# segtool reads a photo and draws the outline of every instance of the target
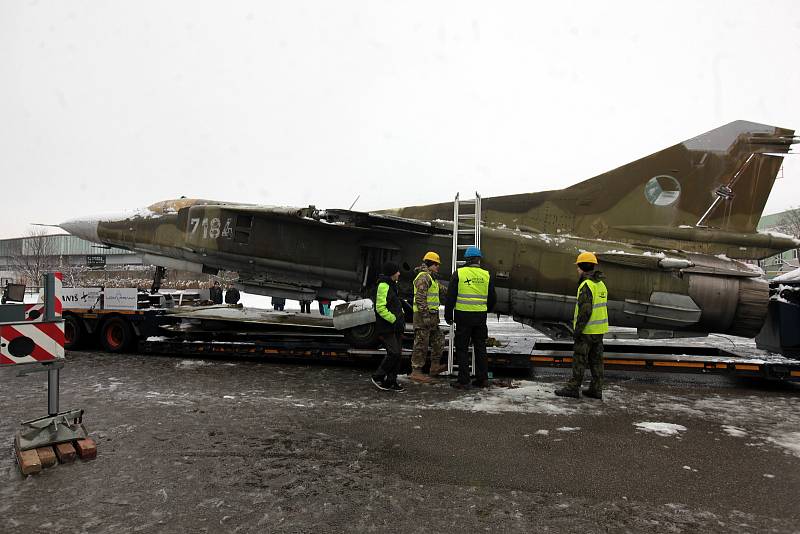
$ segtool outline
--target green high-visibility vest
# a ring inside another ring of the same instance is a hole
[[[584,285],[588,285],[593,295],[593,304],[591,316],[582,333],[587,334],[603,334],[608,332],[607,288],[603,282],[595,282],[589,279],[585,279],[579,286],[577,293],[578,299]],[[575,328],[579,309],[578,304],[576,303],[573,322],[573,329]]]
[[[476,266],[465,266],[458,269],[458,290],[455,308],[456,311],[479,312],[485,312],[488,310],[487,306],[489,290],[490,275],[488,271]]]
[[[416,295],[417,291],[416,282],[419,277],[425,275],[429,276],[431,279],[431,284],[428,290],[427,299],[428,307],[430,311],[437,311],[440,305],[439,294],[439,285],[438,283],[429,272],[421,271],[414,279],[413,287],[414,303],[412,307],[414,312],[418,312],[418,307],[416,304]]]

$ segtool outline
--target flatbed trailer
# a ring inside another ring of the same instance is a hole
[[[777,357],[769,360],[749,358],[714,347],[629,344],[608,344],[603,363],[607,370],[723,375],[734,378],[758,378],[767,380],[800,382],[800,361]],[[139,347],[142,352],[152,354],[229,358],[244,357],[264,361],[303,362],[366,362],[380,359],[386,352],[382,349],[359,349],[350,347],[342,336],[279,334],[251,340],[245,338],[222,340],[160,339],[144,341]],[[530,353],[518,353],[488,350],[489,370],[498,371],[526,371],[534,374],[538,367],[568,368],[573,363],[571,345],[557,342],[536,342]],[[407,346],[403,351],[403,359],[407,367],[412,351]],[[695,354],[686,354],[694,349]]]
[[[123,352],[137,348],[139,341],[159,334],[165,325],[177,324],[178,320],[167,315],[165,309],[120,310],[116,309],[70,308],[63,311],[65,334],[65,349],[74,350],[89,346],[99,346],[108,352]]]
[[[131,310],[89,309],[64,309],[66,349],[72,350],[94,343],[109,352],[138,351],[147,354],[179,355],[187,357],[243,357],[265,361],[316,362],[365,362],[381,358],[385,353],[383,349],[354,348],[342,333],[333,328],[319,327],[310,328],[306,325],[276,324],[268,331],[217,329],[218,320],[205,318],[188,319],[158,308]],[[685,345],[646,343],[621,343],[610,340],[605,344],[604,365],[609,370],[726,375],[736,377],[800,382],[800,360],[778,356],[762,359],[749,357],[716,347],[698,344]],[[489,347],[488,352],[490,370],[496,371],[522,371],[532,373],[539,367],[569,367],[572,363],[572,344],[567,342],[536,340],[529,352]],[[407,332],[403,353],[405,367],[410,359],[411,335]]]
[[[800,382],[800,360],[779,357],[760,359],[747,357],[715,347],[693,345],[689,346],[604,343],[604,368],[610,370],[635,371],[645,371],[663,373],[692,373],[722,375],[739,378],[759,378],[768,380]],[[571,344],[560,342],[536,342],[530,356],[530,361],[534,367],[571,367],[573,361]]]

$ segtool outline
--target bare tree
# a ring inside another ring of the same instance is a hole
[[[794,207],[784,213],[778,222],[780,231],[796,238],[800,239],[800,208]],[[796,268],[799,266],[797,257],[800,257],[800,249],[794,249],[794,259],[787,262],[791,267]]]
[[[83,280],[83,274],[89,269],[84,265],[72,265],[64,256],[60,255],[58,257],[58,262],[57,270],[62,273],[63,282],[65,287],[80,287]]]
[[[25,237],[19,241],[18,249],[12,251],[10,257],[10,264],[11,270],[16,272],[21,280],[28,285],[38,286],[41,282],[42,276],[46,272],[54,270],[58,267],[58,259],[55,253],[55,243],[53,237],[47,234],[46,230],[42,228],[34,228],[29,230]]]

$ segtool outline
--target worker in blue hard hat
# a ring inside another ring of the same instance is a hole
[[[481,267],[482,252],[477,247],[471,246],[464,253],[465,264],[454,272],[449,283],[445,306],[445,319],[448,324],[455,323],[455,351],[458,368],[458,380],[451,385],[459,389],[470,389],[470,363],[467,349],[472,342],[475,354],[475,379],[472,384],[477,387],[488,387],[488,363],[486,351],[486,342],[488,337],[487,314],[495,307],[496,297],[493,278],[487,270]]]

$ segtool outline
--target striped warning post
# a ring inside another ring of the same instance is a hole
[[[48,274],[43,278],[47,289],[41,296],[39,303],[24,305],[24,321],[0,324],[0,365],[7,365],[46,362],[64,358],[64,324],[61,318],[62,306],[61,298],[62,278],[61,273],[54,273],[52,277]]]
[[[54,272],[54,294],[53,298],[54,302],[55,317],[57,319],[62,317],[62,312],[63,304],[61,294],[62,296],[63,280],[63,274],[60,272]]]
[[[64,358],[64,327],[63,322],[40,322],[28,324],[0,325],[0,365],[6,365],[26,363],[46,362]]]
[[[47,313],[48,297],[44,294],[46,293],[47,279],[50,275],[45,275],[44,286],[39,293],[37,304],[25,304],[25,320],[30,322],[43,321]],[[53,315],[50,320],[59,320],[62,316],[63,304],[62,300],[63,274],[59,272],[54,272],[52,279],[52,291]]]
[[[35,304],[25,304],[25,321],[30,322],[40,322],[43,320],[45,304],[43,303],[39,303]]]

